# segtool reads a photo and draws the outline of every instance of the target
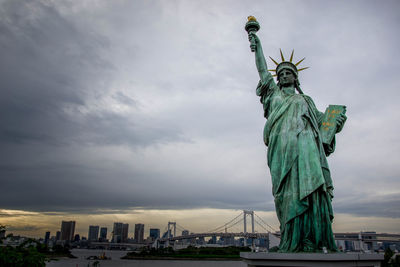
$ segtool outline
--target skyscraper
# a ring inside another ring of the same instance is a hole
[[[160,237],[160,229],[156,228],[151,228],[150,231],[150,237],[154,240],[159,239]]]
[[[135,224],[135,227],[134,238],[137,243],[143,243],[144,239],[144,224]]]
[[[129,224],[124,224],[119,222],[115,222],[114,224],[113,231],[112,242],[119,243],[123,242],[127,242],[128,234]]]
[[[50,237],[50,231],[47,231],[45,234],[44,243],[47,244],[48,244]]]
[[[107,227],[101,227],[100,230],[100,241],[103,242],[107,240]]]
[[[127,242],[128,236],[128,234],[129,224],[123,224],[122,229],[122,241],[123,243]]]
[[[60,240],[61,236],[61,232],[59,231],[57,231],[56,234],[56,241]]]
[[[75,225],[75,221],[62,221],[61,228],[61,240],[66,241],[72,241],[74,237]]]
[[[115,222],[113,226],[112,238],[112,242],[115,243],[121,243],[122,235],[122,223],[118,222]]]
[[[90,225],[89,228],[88,237],[88,241],[98,241],[99,230],[99,226],[94,226]]]

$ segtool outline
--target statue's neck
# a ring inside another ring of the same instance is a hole
[[[285,87],[282,87],[281,90],[285,93],[290,95],[295,94],[295,87],[293,86],[289,86]]]

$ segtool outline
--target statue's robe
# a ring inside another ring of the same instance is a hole
[[[333,218],[333,213],[331,203],[333,188],[332,181],[326,157],[325,150],[330,152],[334,151],[335,141],[329,146],[324,148],[321,141],[319,127],[323,114],[318,111],[312,99],[308,96],[301,94],[285,93],[276,85],[270,73],[266,82],[260,82],[257,88],[257,95],[261,97],[261,102],[264,108],[264,115],[267,120],[264,130],[264,141],[268,148],[268,164],[271,173],[273,194],[278,218],[280,222],[281,240],[279,250],[283,252],[314,251],[320,250],[324,247],[332,251],[337,251],[331,225]]]

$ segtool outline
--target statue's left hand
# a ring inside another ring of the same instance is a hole
[[[336,133],[338,133],[342,130],[345,123],[347,119],[347,116],[344,114],[340,114],[340,115],[336,117],[337,125],[338,126],[337,129]]]

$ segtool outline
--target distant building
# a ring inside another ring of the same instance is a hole
[[[48,244],[50,237],[50,231],[48,231],[45,233],[44,244]]]
[[[156,228],[151,228],[150,230],[150,234],[149,236],[155,240],[160,238],[160,229]]]
[[[199,237],[196,241],[197,245],[205,245],[206,244],[205,239],[204,237]]]
[[[115,222],[113,226],[112,238],[112,242],[115,243],[121,243],[122,235],[122,226],[123,224],[119,222]]]
[[[267,238],[260,238],[256,239],[256,242],[255,242],[257,246],[262,247],[268,248],[269,246],[269,239]]]
[[[101,227],[100,230],[100,240],[101,242],[105,242],[107,239],[107,227]]]
[[[56,232],[55,241],[56,241],[60,240],[61,236],[61,232],[59,231]]]
[[[210,240],[209,238],[208,244],[216,244],[217,240],[217,239],[216,235],[214,235],[210,237],[212,238]]]
[[[80,235],[78,234],[76,234],[74,238],[75,243],[76,242],[79,242],[80,240]]]
[[[0,239],[5,238],[5,235],[6,231],[4,228],[0,230]]]
[[[128,236],[129,224],[123,224],[122,229],[122,242],[125,243],[128,241]]]
[[[144,224],[135,224],[135,227],[134,238],[137,243],[143,243],[144,241]]]
[[[367,245],[367,249],[370,250],[377,250],[379,247],[376,241],[375,240],[377,239],[376,236],[373,236],[377,233],[374,231],[365,231],[367,232],[362,232],[363,236],[364,236],[364,238],[363,242]],[[369,234],[373,234],[372,235],[368,235]],[[366,235],[363,234],[368,234]]]
[[[219,242],[219,244],[226,246],[234,246],[235,244],[235,240],[234,236],[230,237],[220,237]]]
[[[182,232],[182,236],[186,236],[189,235],[189,231],[187,230],[183,230]]]
[[[62,221],[61,228],[61,240],[66,241],[73,241],[75,228],[75,221]]]
[[[89,226],[88,237],[88,241],[98,241],[99,231],[99,226],[95,226],[91,225]]]
[[[112,238],[112,242],[116,243],[127,242],[128,236],[128,234],[129,224],[124,224],[120,222],[115,222],[113,228]]]

